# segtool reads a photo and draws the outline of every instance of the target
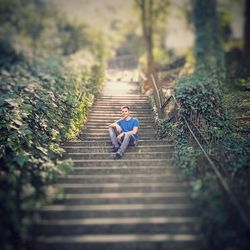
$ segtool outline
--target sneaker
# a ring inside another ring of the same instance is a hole
[[[113,147],[113,152],[117,152],[119,149],[119,147]]]
[[[116,153],[114,159],[117,160],[122,158],[122,156],[118,153]]]

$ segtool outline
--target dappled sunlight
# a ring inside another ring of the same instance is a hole
[[[125,95],[123,96],[134,94],[138,94],[140,90],[139,85],[138,83],[134,82],[113,81],[107,81],[105,84],[104,88],[102,93],[105,95],[116,96],[120,96]]]
[[[128,70],[124,69],[117,70],[113,69],[111,69],[106,72],[106,80],[104,86],[103,92],[101,92],[105,95],[115,96],[124,95],[139,94],[140,92],[140,88],[138,80],[138,74],[139,74],[137,69]]]
[[[167,250],[171,249],[192,250],[248,250],[250,242],[249,234],[250,222],[249,142],[250,116],[250,1],[218,0],[0,0],[0,201],[1,205],[0,228],[1,234],[0,249],[17,250]]]

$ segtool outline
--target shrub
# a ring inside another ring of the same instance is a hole
[[[190,193],[197,203],[201,214],[203,230],[208,240],[211,249],[247,249],[248,241],[246,228],[236,210],[232,205],[229,198],[219,183],[216,175],[208,165],[202,153],[199,149],[193,142],[189,140],[189,136],[183,117],[191,124],[191,113],[195,114],[200,113],[206,122],[204,126],[200,129],[205,135],[209,135],[209,139],[213,139],[210,144],[214,150],[208,152],[226,180],[245,211],[249,211],[249,178],[250,170],[249,166],[250,154],[249,139],[237,136],[237,126],[227,117],[221,98],[222,95],[215,78],[209,78],[197,76],[191,76],[179,79],[174,91],[176,99],[181,106],[179,110],[179,119],[172,123],[168,118],[158,121],[159,135],[162,137],[169,135],[174,138],[176,151],[176,163],[178,167],[182,169],[190,181]],[[221,154],[217,153],[219,148],[223,149]]]
[[[93,101],[93,90],[87,90],[85,81],[78,81],[70,74],[70,70],[64,65],[56,60],[51,60],[42,65],[31,66],[24,63],[17,65],[8,71],[2,69],[0,77],[0,89],[1,93],[0,100],[0,163],[1,167],[0,172],[0,182],[2,187],[0,191],[1,207],[1,221],[0,225],[1,235],[1,249],[23,249],[29,226],[33,219],[34,213],[34,208],[38,208],[42,203],[46,202],[51,195],[56,191],[50,188],[57,176],[67,173],[72,168],[72,162],[67,160],[62,160],[64,150],[59,146],[63,140],[74,137],[81,127],[86,119],[88,110]]]

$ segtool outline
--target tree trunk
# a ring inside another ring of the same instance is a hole
[[[154,59],[153,52],[153,32],[154,28],[153,15],[154,15],[153,10],[153,4],[154,4],[153,0],[140,0],[141,18],[143,34],[147,57],[147,67],[146,72],[147,80],[148,81],[144,82],[143,86],[144,91],[146,91],[150,88],[154,90],[154,96],[158,112],[160,117],[162,116],[161,111],[161,100],[159,100],[157,93],[157,91],[161,92],[161,86],[159,86],[159,84],[157,76],[155,69]],[[153,75],[153,80],[152,78]]]
[[[249,63],[250,59],[250,2],[249,0],[245,0],[245,16],[244,33],[244,47],[243,54],[245,61]]]
[[[153,3],[152,0],[149,1],[141,0],[141,13],[143,33],[144,40],[147,56],[147,72],[149,75],[154,72],[154,66],[153,47],[153,32],[152,25],[153,27],[152,18],[152,7]]]
[[[222,48],[220,32],[219,27],[219,23],[216,10],[217,4],[216,0],[208,0],[204,1],[198,0],[192,0],[193,15],[195,31],[196,36],[195,47],[196,69],[196,73],[201,74],[220,76],[223,80],[225,76],[224,53]]]

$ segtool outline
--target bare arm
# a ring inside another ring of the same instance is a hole
[[[115,128],[118,133],[121,133],[122,131],[121,127],[120,127],[116,122],[111,124],[107,127],[111,128]]]
[[[133,127],[133,130],[128,132],[132,135],[135,135],[138,131],[138,127]]]
[[[107,126],[110,128],[118,126],[117,125],[117,123],[111,123],[111,124]]]
[[[129,133],[131,135],[135,135],[138,131],[138,127],[134,127],[132,131],[126,132],[122,132],[122,133],[118,135],[117,139],[121,139],[122,137],[125,133]]]

